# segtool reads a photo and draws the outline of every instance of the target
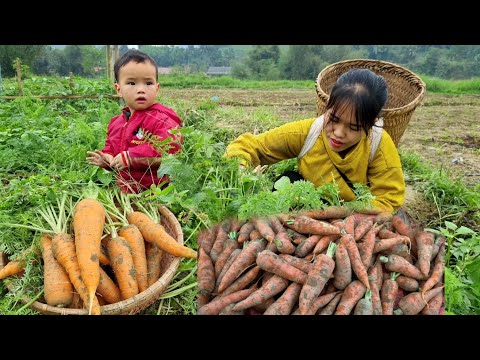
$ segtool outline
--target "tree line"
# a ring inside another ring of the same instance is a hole
[[[141,45],[139,49],[151,55],[156,61],[159,67],[173,67],[175,71],[184,73],[205,72],[209,66],[232,66],[232,76],[241,79],[264,80],[277,80],[281,79],[300,80],[314,79],[325,66],[338,61],[357,58],[377,59],[397,63],[419,74],[451,80],[469,79],[475,77],[480,77],[480,45],[251,45],[209,45],[163,46]],[[36,75],[51,75],[66,76],[71,72],[78,76],[91,77],[105,77],[106,53],[105,46],[81,45],[68,45],[62,48],[46,45],[0,45],[0,57],[1,75],[6,78],[15,76],[14,60],[19,58],[24,67],[21,76]],[[127,45],[121,45],[120,54],[128,50]]]

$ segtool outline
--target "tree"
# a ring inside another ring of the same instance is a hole
[[[280,73],[278,66],[280,55],[280,50],[278,45],[257,45],[248,51],[246,62],[246,65],[254,78],[260,80],[274,80],[280,78]]]
[[[37,57],[41,56],[45,53],[47,46],[45,45],[0,45],[0,63],[3,77],[12,77],[16,75],[16,71],[12,65],[16,58],[19,58],[22,64],[22,65],[26,65],[32,68]]]

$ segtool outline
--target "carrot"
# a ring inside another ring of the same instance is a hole
[[[315,246],[313,250],[313,254],[316,255],[321,253],[328,248],[329,244],[333,241],[339,240],[338,239],[342,236],[337,234],[335,235],[328,235],[322,236]]]
[[[335,296],[340,292],[338,291],[328,292],[327,294],[318,296],[312,303],[305,314],[303,315],[315,315],[319,309],[323,308],[326,305],[331,301],[332,301]]]
[[[224,266],[229,257],[233,251],[240,248],[240,244],[237,242],[236,237],[236,233],[234,232],[230,232],[227,239],[224,243],[223,251],[220,253],[214,266],[215,274],[215,278],[219,278],[218,277]]]
[[[141,212],[133,211],[127,215],[128,222],[131,224],[136,225],[142,234],[143,237],[147,242],[154,243],[162,250],[174,256],[189,258],[197,258],[197,253],[196,251],[178,243],[165,229],[161,224],[155,222],[147,215]]]
[[[370,290],[369,288],[366,292],[364,297],[357,302],[356,307],[355,305],[354,315],[373,315],[372,295]]]
[[[300,283],[305,284],[307,278],[307,274],[291,265],[274,253],[267,250],[263,250],[257,255],[256,262],[259,267],[264,270],[280,276],[291,281]]]
[[[220,293],[224,290],[249,266],[254,263],[257,257],[257,254],[265,248],[267,242],[263,239],[259,240],[253,241],[248,244],[237,257],[225,274],[222,280],[219,285],[218,290]]]
[[[279,257],[284,260],[289,264],[302,271],[306,273],[310,271],[313,266],[313,264],[305,259],[286,254],[280,254]]]
[[[382,239],[394,238],[398,236],[399,234],[396,233],[387,229],[383,228],[378,233],[378,237]]]
[[[278,299],[271,305],[265,310],[264,315],[289,315],[291,312],[295,304],[298,300],[302,286],[302,285],[298,283],[292,282]]]
[[[432,255],[430,260],[433,261],[436,257],[440,249],[441,245],[445,242],[446,238],[444,236],[440,236],[436,238],[432,247]]]
[[[75,248],[81,275],[88,292],[90,299],[88,303],[90,309],[92,306],[93,299],[100,280],[100,266],[99,261],[101,240],[105,223],[105,218],[106,212],[102,203],[96,199],[90,198],[84,198],[77,203],[74,209],[73,216],[73,228],[75,236]]]
[[[67,307],[73,300],[73,287],[67,274],[62,266],[55,258],[52,251],[52,240],[49,235],[43,234],[40,240],[40,244],[42,249],[42,254],[44,265],[44,297],[47,304],[51,306],[62,307]]]
[[[231,303],[225,307],[220,311],[219,315],[244,315],[245,313],[245,311],[244,310],[238,311],[233,311],[233,307],[238,303]]]
[[[55,258],[62,266],[66,271],[73,286],[78,293],[85,306],[88,306],[89,310],[89,314],[98,315],[102,313],[96,296],[91,297],[82,279],[78,262],[75,249],[75,245],[73,239],[69,234],[63,233],[56,233],[52,239],[52,251]]]
[[[139,292],[141,292],[145,290],[149,287],[148,282],[148,274],[146,254],[145,242],[138,228],[134,225],[128,225],[121,228],[118,233],[119,236],[124,238],[129,244],[132,250],[132,255],[135,269]]]
[[[421,273],[419,269],[410,263],[405,259],[395,254],[391,254],[387,256],[380,256],[380,261],[385,264],[386,269],[392,272],[397,272],[408,277],[415,278],[413,279],[421,280],[426,277]]]
[[[274,242],[279,252],[283,254],[292,254],[296,252],[296,248],[293,244],[290,237],[285,229],[277,217],[273,216],[269,218],[272,228],[275,233]]]
[[[418,231],[415,235],[417,246],[417,261],[416,265],[425,276],[428,276],[432,254],[433,248],[434,238],[434,234],[423,231]]]
[[[353,213],[353,209],[351,207],[341,206],[330,206],[326,208],[321,210],[315,210],[302,212],[301,214],[308,217],[319,220],[323,219],[344,218]]]
[[[331,301],[322,308],[316,311],[318,315],[333,315],[342,297],[343,293],[342,291],[339,291]]]
[[[316,220],[304,215],[297,215],[292,220],[289,216],[279,216],[279,217],[283,223],[287,226],[300,233],[304,234],[327,235],[340,234],[340,229],[337,227],[327,222],[320,220]]]
[[[406,291],[411,292],[416,292],[420,290],[419,287],[419,282],[415,279],[403,275],[399,275],[396,279],[399,288]]]
[[[374,249],[376,245],[375,240],[376,236],[375,235],[375,227],[371,227],[363,237],[364,240],[363,243],[362,251],[360,252],[360,256],[362,263],[366,269],[368,269],[374,253]]]
[[[379,263],[378,259],[375,264],[369,269],[368,273],[371,292],[372,307],[373,315],[382,315],[383,313],[381,302],[380,290],[377,285],[378,268],[377,263]]]
[[[295,250],[295,255],[300,258],[304,257],[311,252],[322,237],[321,235],[311,235],[301,242],[298,245]]]
[[[197,312],[198,310],[198,309],[207,304],[210,302],[210,295],[206,295],[198,293],[197,294]]]
[[[255,287],[247,289],[242,290],[226,295],[217,297],[217,298],[199,308],[197,312],[198,315],[217,315],[227,306],[233,303],[239,302],[246,298],[252,293],[256,290]]]
[[[268,219],[264,218],[255,218],[250,221],[254,224],[255,228],[262,236],[265,239],[269,242],[273,241],[275,237],[275,233],[270,224]]]
[[[147,274],[148,288],[152,285],[160,278],[161,272],[161,261],[163,257],[163,251],[156,246],[155,244],[146,242],[145,246],[147,265]]]
[[[104,252],[102,248],[101,248],[99,256],[99,264],[103,266],[110,265],[110,261],[107,256]]]
[[[293,243],[297,245],[301,243],[300,242],[307,238],[308,237],[304,235],[297,232],[292,229],[288,228],[286,230]]]
[[[379,258],[378,256],[374,265],[377,269],[376,283],[379,290],[382,288],[383,284],[383,272],[384,274],[382,263]]]
[[[239,220],[239,219],[234,217],[230,219],[230,227],[228,232],[233,232],[237,233],[239,232],[241,228],[246,222],[245,220]]]
[[[445,244],[442,244],[435,260],[432,273],[430,277],[426,281],[422,288],[421,293],[423,297],[427,291],[433,288],[437,283],[441,281],[444,270],[445,264]]]
[[[263,239],[263,238],[259,231],[255,229],[250,232],[250,241],[254,241],[258,240]]]
[[[410,239],[406,236],[398,236],[398,234],[395,238],[382,239],[378,241],[374,244],[373,253],[377,253],[391,248],[395,246],[403,243],[404,244],[408,244],[410,243]]]
[[[443,286],[441,286],[427,291],[424,296],[419,292],[413,292],[401,298],[398,304],[398,306],[401,311],[396,314],[401,313],[405,315],[415,315],[421,312],[428,302],[434,297],[439,294],[443,292]]]
[[[360,241],[363,237],[373,226],[373,222],[370,218],[366,218],[358,223],[359,224],[355,226],[354,231],[354,240],[356,241]]]
[[[249,237],[252,230],[254,230],[255,227],[253,223],[251,222],[246,222],[240,229],[238,235],[237,241],[240,243],[243,243],[250,238],[251,237]]]
[[[222,225],[218,228],[216,237],[211,250],[210,253],[210,257],[212,260],[213,264],[215,264],[219,255],[220,255],[224,248],[224,244],[225,242],[229,237],[228,238],[228,234],[224,229],[224,224],[222,227]]]
[[[341,240],[345,246],[347,250],[349,256],[352,269],[358,278],[368,289],[370,288],[367,271],[361,260],[358,248],[356,243],[354,240],[353,235],[349,234],[346,234],[342,236]]]
[[[342,295],[335,312],[335,315],[349,315],[352,311],[355,306],[358,302],[364,295],[367,289],[363,283],[358,280],[354,280],[344,289]],[[352,240],[354,241],[352,235],[348,236],[352,236]]]
[[[213,291],[214,293],[218,293],[218,287],[224,275],[238,255],[240,254],[242,250],[240,249],[235,249],[230,255],[226,261],[220,273],[216,278],[215,285],[215,287]]]
[[[411,249],[414,255],[417,256],[417,247],[416,240],[414,235],[414,231],[411,226],[407,225],[402,219],[400,216],[396,215],[395,214],[392,218],[392,224],[395,229],[399,234],[404,236],[408,236],[411,242]]]
[[[4,279],[7,277],[12,276],[18,274],[25,269],[27,259],[33,250],[35,252],[38,250],[32,244],[29,248],[25,249],[18,257],[16,260],[9,261],[0,271],[0,280]]]
[[[258,289],[251,294],[245,299],[239,302],[233,307],[232,311],[239,311],[247,309],[264,302],[273,297],[287,288],[289,284],[288,280],[278,275],[274,275],[264,284]]]
[[[354,236],[355,228],[355,218],[353,215],[349,215],[351,216],[346,217],[343,222],[344,231],[347,233],[352,235],[353,236]]]
[[[128,242],[123,237],[112,237],[108,244],[107,250],[115,275],[120,291],[122,300],[130,298],[138,294],[139,293],[132,253],[132,250]]]
[[[217,225],[209,229],[202,229],[199,233],[197,237],[197,242],[198,246],[200,246],[204,248],[207,254],[210,254],[213,245],[216,238],[217,231],[220,226],[217,223]]]
[[[326,255],[320,254],[315,260],[312,269],[308,272],[306,281],[301,291],[299,301],[300,314],[306,314],[312,303],[319,295],[330,278],[335,268],[335,261],[331,258],[334,256],[336,249],[336,243],[330,243]]]
[[[198,253],[199,254],[198,261],[197,279],[198,283],[198,292],[203,295],[208,295],[212,293],[214,289],[215,285],[215,272],[214,268],[213,263],[210,257],[202,247],[200,247]]]
[[[97,293],[101,295],[102,299],[103,299],[109,304],[111,304],[122,301],[120,290],[118,287],[106,272],[100,267],[100,280],[99,284],[97,288]]]
[[[271,297],[259,304],[255,305],[248,309],[250,309],[260,314],[263,314],[269,306],[270,306],[275,302],[275,298],[273,297]]]
[[[380,254],[384,255],[395,254],[400,256],[404,258],[410,262],[411,263],[413,263],[409,248],[406,244],[402,243],[394,246],[390,248],[385,249],[380,252]]]
[[[231,284],[222,292],[218,295],[225,296],[243,289],[256,280],[259,273],[260,275],[261,270],[259,266],[255,265],[255,266],[241,275]]]
[[[390,275],[389,279],[385,280],[382,287],[380,292],[381,298],[381,303],[383,315],[393,315],[394,304],[397,296],[398,290],[398,284],[395,280],[399,274],[394,272],[393,271]]]
[[[342,290],[346,288],[348,284],[352,281],[352,270],[349,256],[346,248],[344,244],[340,241],[338,244],[337,249],[335,255],[335,266],[333,274],[334,276],[333,280],[333,284],[337,289]]]
[[[422,315],[439,315],[440,309],[443,303],[443,300],[444,296],[443,292],[440,292],[428,301],[427,305],[425,306],[421,312]],[[444,285],[440,282],[434,287],[441,287]]]

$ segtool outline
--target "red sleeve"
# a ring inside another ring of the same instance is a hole
[[[115,155],[114,151],[114,147],[112,142],[111,139],[111,134],[113,125],[113,121],[115,118],[111,120],[107,128],[107,134],[104,147],[101,151],[104,153],[105,153],[109,154],[113,156]]]

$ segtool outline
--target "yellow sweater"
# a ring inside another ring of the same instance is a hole
[[[327,182],[335,182],[339,187],[341,197],[347,201],[355,200],[355,195],[336,169],[335,165],[353,183],[370,184],[371,193],[377,198],[371,204],[383,211],[394,211],[403,205],[405,197],[405,183],[399,155],[394,143],[386,131],[382,131],[382,137],[373,161],[369,165],[370,141],[364,132],[362,138],[358,144],[343,158],[328,146],[324,130],[311,149],[298,163],[299,172],[305,179],[313,183],[318,187]],[[240,136],[229,144],[226,150],[226,157],[240,157],[242,164],[254,166],[272,164],[283,160],[297,157],[304,143],[311,125],[315,119],[307,119],[288,123],[258,135],[247,133]]]

